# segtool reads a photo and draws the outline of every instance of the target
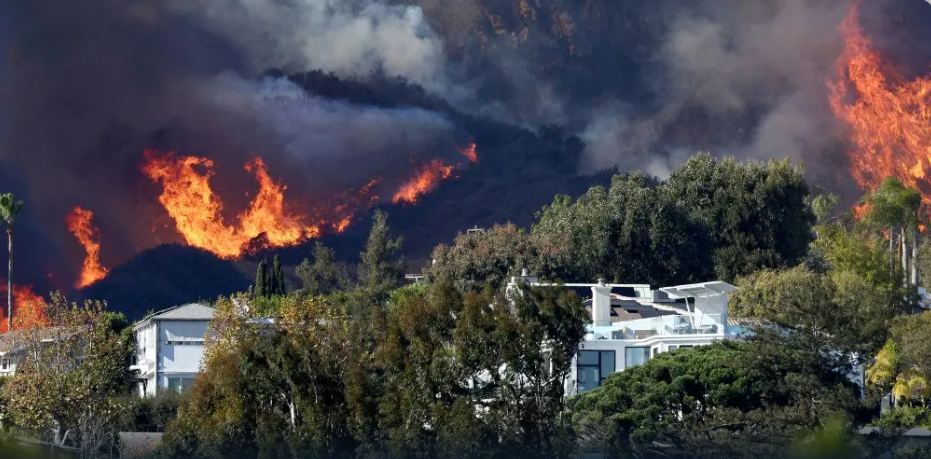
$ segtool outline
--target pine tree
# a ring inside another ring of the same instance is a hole
[[[404,281],[403,262],[401,255],[402,241],[401,237],[394,238],[387,223],[387,215],[381,211],[376,211],[365,249],[360,255],[359,275],[362,287],[379,299],[385,298],[390,291],[402,285]]]
[[[286,290],[282,268],[279,255],[275,254],[273,261],[272,282],[272,293],[275,295],[285,295]]]
[[[267,260],[262,260],[259,264],[257,269],[255,281],[255,289],[254,294],[256,298],[268,296],[269,291],[268,280]]]
[[[302,294],[312,296],[329,294],[346,287],[350,284],[348,274],[345,268],[337,262],[334,250],[317,241],[315,247],[313,264],[306,258],[296,269],[296,273],[302,284]]]

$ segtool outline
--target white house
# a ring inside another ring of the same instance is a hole
[[[737,337],[744,328],[738,321],[728,321],[727,312],[728,294],[736,290],[735,286],[719,281],[669,287],[653,290],[647,284],[607,284],[600,280],[596,283],[545,284],[525,274],[519,278],[512,278],[509,288],[521,281],[531,286],[545,286],[579,288],[590,288],[593,296],[583,303],[591,312],[591,321],[586,328],[587,333],[574,362],[566,386],[567,396],[597,388],[609,374],[644,363],[660,353],[678,349],[710,344],[716,341]]]
[[[167,309],[150,315],[133,327],[133,333],[135,337],[135,362],[129,369],[138,371],[136,378],[138,395],[143,396],[155,395],[157,391],[168,389],[178,391],[189,389],[201,367],[205,340],[210,321],[216,312],[214,308],[201,304],[188,304]]]
[[[41,343],[50,343],[63,337],[68,335],[67,329],[59,327],[50,327],[46,328],[25,330],[16,330],[0,334],[0,377],[10,377],[15,375],[17,365],[26,357],[25,350],[37,340]]]

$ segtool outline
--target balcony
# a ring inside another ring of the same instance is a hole
[[[652,318],[613,323],[610,327],[591,327],[590,332],[594,334],[596,339],[629,340],[647,339],[658,336],[705,336],[722,335],[724,331],[724,314],[706,314],[693,317],[682,315],[670,315]]]

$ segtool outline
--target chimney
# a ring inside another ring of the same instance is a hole
[[[611,287],[605,285],[604,279],[599,278],[597,286],[592,286],[592,323],[596,326],[611,326],[611,321],[610,315],[611,313]]]

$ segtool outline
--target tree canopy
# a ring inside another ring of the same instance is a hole
[[[707,280],[714,277],[727,281],[765,267],[774,268],[792,266],[803,258],[813,237],[811,226],[816,219],[807,201],[808,191],[800,168],[791,166],[787,161],[772,161],[766,164],[742,163],[729,159],[719,161],[708,155],[698,155],[676,168],[666,181],[659,182],[637,173],[616,176],[608,190],[596,186],[576,201],[560,195],[540,212],[538,223],[533,226],[533,234],[539,237],[547,252],[555,253],[561,276],[588,279],[604,276],[609,280],[663,285]]]
[[[661,354],[642,365],[610,375],[599,389],[579,395],[570,400],[569,409],[574,430],[587,441],[588,447],[606,451],[611,458],[696,457],[775,457],[784,453],[800,436],[810,432],[829,416],[846,413],[854,409],[856,388],[840,373],[827,366],[816,355],[763,341],[727,342]]]

